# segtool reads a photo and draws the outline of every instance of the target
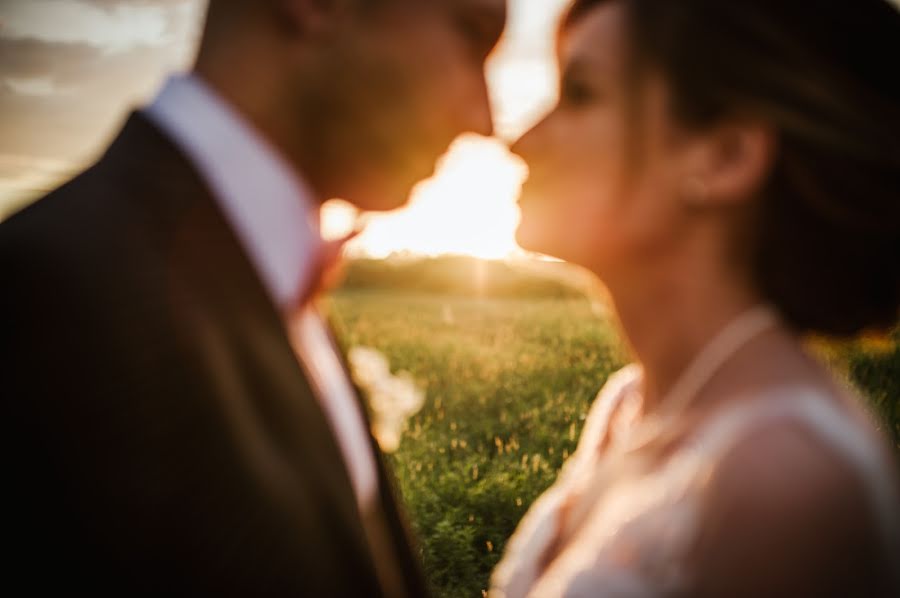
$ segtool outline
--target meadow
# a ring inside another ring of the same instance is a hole
[[[519,298],[504,292],[486,296],[468,292],[451,294],[414,288],[364,288],[350,277],[350,284],[330,297],[331,311],[343,344],[374,347],[387,355],[393,371],[408,371],[426,392],[425,406],[409,422],[398,450],[390,456],[414,531],[418,535],[425,571],[438,597],[480,596],[508,538],[529,505],[554,480],[561,465],[576,446],[588,407],[608,376],[629,361],[617,331],[598,304],[577,293],[548,292],[547,283],[530,286],[541,291]],[[843,376],[849,377],[864,391],[896,446],[900,447],[900,357],[896,334],[891,344],[863,342],[838,345],[818,342],[815,349]]]

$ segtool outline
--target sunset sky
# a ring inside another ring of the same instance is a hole
[[[90,163],[120,126],[128,110],[150,100],[168,72],[187,68],[193,57],[206,0],[0,0],[0,219]],[[397,250],[433,254],[450,252],[500,258],[516,251],[513,235],[518,215],[514,200],[525,168],[507,152],[504,142],[469,135],[457,140],[441,161],[435,177],[418,186],[408,207],[390,215],[367,218],[368,230],[356,241],[355,251],[381,257]],[[515,139],[553,103],[556,92],[552,45],[553,24],[568,0],[509,0],[509,24],[504,38],[486,67],[498,133],[504,139]],[[325,226],[332,231],[340,229],[350,216],[339,204],[326,209]]]

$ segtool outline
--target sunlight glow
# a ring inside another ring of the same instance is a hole
[[[348,254],[382,257],[395,253],[434,255],[449,253],[486,258],[503,258],[524,253],[516,245],[514,236],[519,217],[516,201],[527,170],[523,163],[507,149],[506,143],[517,138],[545,114],[557,100],[557,68],[554,53],[554,35],[559,17],[570,0],[510,0],[508,25],[503,38],[485,66],[498,140],[465,134],[455,141],[439,162],[434,176],[416,187],[407,206],[389,214],[365,214],[358,221],[367,225],[362,235],[348,245]],[[345,202],[327,202],[322,211],[322,230],[326,237],[337,238],[352,230],[357,221],[356,211]]]
[[[485,258],[505,258],[517,250],[513,235],[519,219],[515,200],[526,170],[521,161],[511,155],[503,142],[468,134],[459,138],[440,162],[435,176],[423,182],[415,189],[412,200],[407,206],[388,215],[368,216],[364,232],[348,248],[348,252],[382,258],[393,253],[410,251],[425,255],[462,254]],[[353,212],[344,203],[334,207],[325,207],[323,217],[323,231],[326,236],[336,236],[352,228]]]

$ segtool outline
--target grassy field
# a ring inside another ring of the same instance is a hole
[[[528,506],[554,479],[564,460],[575,447],[588,406],[609,375],[628,361],[618,336],[605,317],[584,298],[533,298],[529,299],[450,297],[427,293],[345,290],[332,296],[332,310],[344,344],[379,348],[390,360],[393,371],[408,370],[427,391],[426,405],[410,422],[399,450],[391,456],[414,528],[420,539],[425,569],[438,597],[480,596],[508,538]],[[874,352],[864,344],[822,348],[824,356],[840,371],[849,373],[867,390],[886,424],[899,436],[897,405],[900,401],[900,357],[896,348]]]

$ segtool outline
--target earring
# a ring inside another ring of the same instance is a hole
[[[692,176],[685,179],[682,186],[682,195],[685,202],[693,206],[701,206],[707,203],[709,196],[709,188],[702,178],[696,176]]]

